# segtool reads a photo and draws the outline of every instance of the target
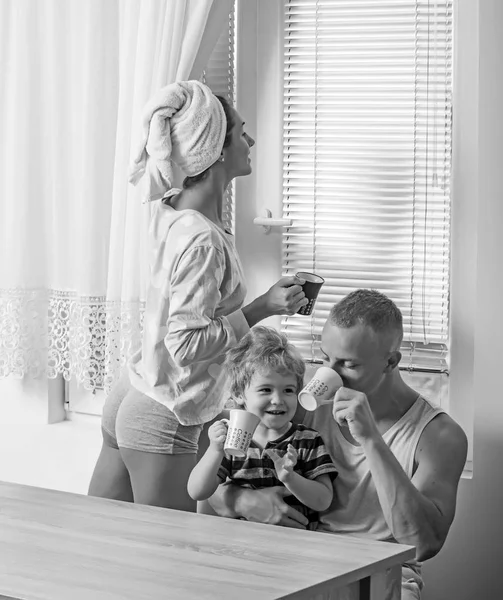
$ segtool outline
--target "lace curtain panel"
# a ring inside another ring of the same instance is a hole
[[[0,92],[0,356],[0,377],[74,376],[87,390],[110,388],[128,357],[140,344],[147,261],[146,239],[150,207],[140,203],[138,190],[127,183],[130,154],[139,133],[139,114],[154,90],[178,79],[199,78],[218,36],[227,25],[233,0],[88,0],[79,3],[62,0],[3,0],[0,4],[0,70],[4,76]]]

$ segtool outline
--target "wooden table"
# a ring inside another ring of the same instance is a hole
[[[0,597],[19,600],[209,600],[310,599],[323,600],[368,598],[380,600],[384,597],[384,571],[390,568],[399,594],[400,584],[400,564],[414,556],[414,549],[408,546],[369,541],[343,536],[297,530],[106,500],[16,484],[0,482]]]

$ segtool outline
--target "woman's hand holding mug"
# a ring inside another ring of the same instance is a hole
[[[306,281],[296,276],[287,276],[282,278],[277,282],[265,293],[263,297],[266,303],[267,309],[270,315],[292,315],[298,312],[299,309],[307,304],[308,300],[305,296],[302,286]]]

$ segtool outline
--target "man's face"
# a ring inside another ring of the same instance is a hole
[[[338,373],[344,382],[344,386],[364,393],[368,396],[377,389],[382,382],[386,373],[390,370],[388,366],[390,357],[388,336],[380,336],[369,327],[359,324],[349,328],[342,328],[327,321],[323,330],[321,346],[320,348],[324,364]]]

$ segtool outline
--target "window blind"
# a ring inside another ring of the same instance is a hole
[[[403,367],[416,370],[448,372],[451,125],[452,41],[452,1],[373,0],[285,0],[283,216],[293,221],[283,234],[283,270],[286,275],[301,270],[314,272],[326,278],[312,316],[291,316],[282,320],[282,328],[307,359],[318,360],[317,350],[321,332],[332,305],[355,288],[375,288],[396,301],[404,316]]]
[[[210,87],[215,94],[224,97],[233,107],[235,103],[235,9],[230,11],[228,25],[221,33],[212,53],[209,58],[208,63],[201,77],[201,81]],[[223,213],[223,218],[225,226],[230,231],[234,232],[234,183],[228,187],[226,194]]]

